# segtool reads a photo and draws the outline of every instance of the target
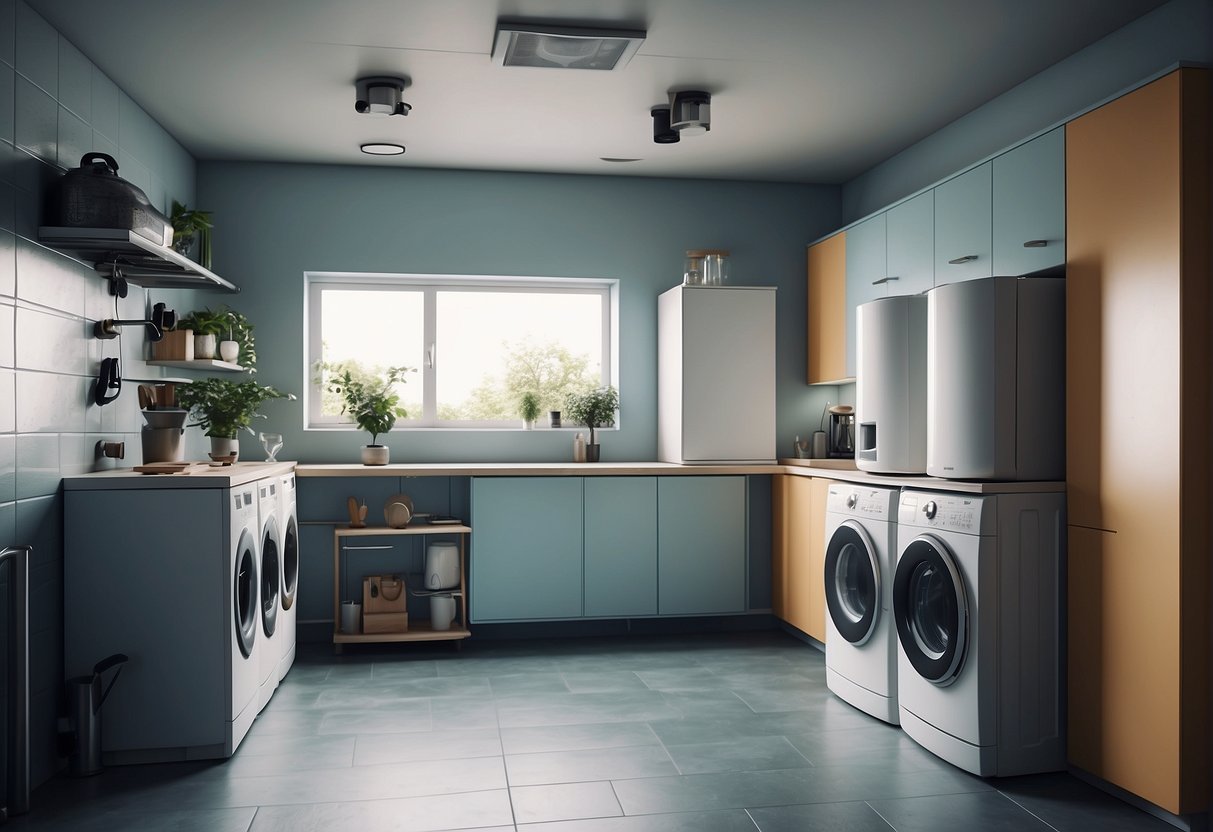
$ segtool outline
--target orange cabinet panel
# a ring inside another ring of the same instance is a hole
[[[773,605],[776,616],[823,643],[825,638],[824,559],[824,543],[820,538],[824,531],[824,495],[828,487],[820,485],[829,481],[794,475],[778,475],[773,478]]]
[[[846,377],[846,232],[841,232],[809,247],[807,254],[807,380],[809,384],[835,383]]]

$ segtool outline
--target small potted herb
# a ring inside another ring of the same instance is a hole
[[[571,420],[586,425],[590,430],[590,440],[586,447],[586,462],[598,462],[600,457],[600,447],[596,440],[596,429],[600,427],[610,427],[614,425],[616,412],[619,406],[618,393],[614,387],[608,386],[595,389],[583,394],[570,394],[566,401],[566,410]]]
[[[540,414],[540,401],[539,397],[536,393],[528,391],[522,394],[519,401],[519,413],[522,418],[525,430],[532,430]]]
[[[255,372],[256,354],[252,323],[241,313],[224,306],[214,310],[207,308],[190,312],[179,320],[176,328],[194,330],[194,355],[196,359],[213,359],[217,354],[225,361],[237,363],[250,372]]]
[[[364,465],[387,465],[390,459],[390,447],[377,443],[378,436],[389,432],[398,418],[408,417],[407,411],[399,403],[399,396],[393,389],[396,384],[405,382],[404,374],[414,370],[406,367],[389,367],[382,376],[369,382],[360,381],[352,377],[348,367],[340,374],[328,378],[326,384],[328,390],[341,396],[344,402],[343,412],[353,417],[359,428],[371,434],[371,443],[361,447],[361,458]],[[333,368],[322,365],[322,372]]]
[[[172,206],[171,221],[174,231],[172,248],[178,253],[184,256],[190,256],[195,241],[200,241],[200,252],[196,261],[205,268],[209,269],[211,265],[211,244],[210,233],[213,226],[212,212],[190,209],[174,199]]]
[[[251,426],[253,419],[266,417],[257,411],[264,402],[273,399],[295,400],[294,394],[282,393],[273,387],[261,385],[253,381],[233,382],[225,379],[209,378],[178,387],[177,396],[179,405],[189,411],[195,422],[211,440],[211,455],[217,458],[238,454],[238,433],[242,430],[256,436]]]

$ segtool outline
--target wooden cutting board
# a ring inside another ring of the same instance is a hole
[[[207,463],[171,462],[161,462],[135,466],[134,471],[143,474],[180,474],[187,475],[207,472],[218,466],[213,466]]]

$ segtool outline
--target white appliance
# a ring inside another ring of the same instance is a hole
[[[229,757],[233,754],[256,717],[261,653],[258,570],[260,529],[255,488],[251,485],[227,487],[166,488],[138,476],[121,481],[94,476],[65,479],[64,542],[64,657],[67,676],[88,674],[98,659],[119,651],[131,656],[102,710],[103,761],[114,764]]]
[[[431,590],[450,589],[458,586],[460,579],[460,556],[458,544],[448,541],[434,541],[427,546],[425,564],[425,578],[424,589]]]
[[[826,510],[825,594],[827,607],[826,654],[827,687],[843,700],[873,716],[890,723],[898,724],[896,631],[892,619],[892,580],[897,548],[896,521],[899,489],[835,483],[829,486]]]
[[[775,287],[712,287],[683,285],[664,292],[658,297],[658,460],[675,463],[773,462],[775,458]]]
[[[280,681],[286,676],[293,664],[296,654],[297,636],[296,632],[299,564],[299,533],[297,517],[296,482],[294,472],[281,477],[279,484],[279,518],[281,534],[281,574],[279,618],[276,637],[281,640],[281,657],[278,664],[277,677]]]
[[[1063,634],[1061,621],[1065,527],[1064,493],[1008,493],[986,496],[907,490],[902,493],[898,516],[898,555],[893,590],[893,607],[899,642],[898,692],[901,727],[912,739],[941,758],[978,776],[1011,776],[1066,768],[1062,698]]]
[[[882,298],[857,306],[856,466],[861,470],[879,473],[921,474],[927,471],[927,299],[923,294]]]
[[[282,580],[281,557],[282,546],[279,522],[278,476],[263,479],[254,483],[257,488],[261,539],[260,546],[260,619],[262,646],[259,673],[258,711],[265,709],[279,683],[278,667],[282,654],[283,639],[278,636],[279,612]]]
[[[1065,294],[1063,278],[992,277],[939,286],[928,292],[927,393],[927,474],[946,479],[1062,481],[1065,477]]]

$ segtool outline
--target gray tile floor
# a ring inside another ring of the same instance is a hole
[[[10,829],[236,832],[368,832],[472,829],[566,832],[877,830],[1170,830],[1169,826],[1064,774],[984,782],[937,760],[899,732],[837,701],[825,687],[823,654],[779,632],[741,635],[468,643],[460,653],[445,645],[420,645],[338,657],[318,646],[304,652],[236,754],[227,762],[112,768],[89,780],[56,779],[35,792],[33,812],[13,822]]]

